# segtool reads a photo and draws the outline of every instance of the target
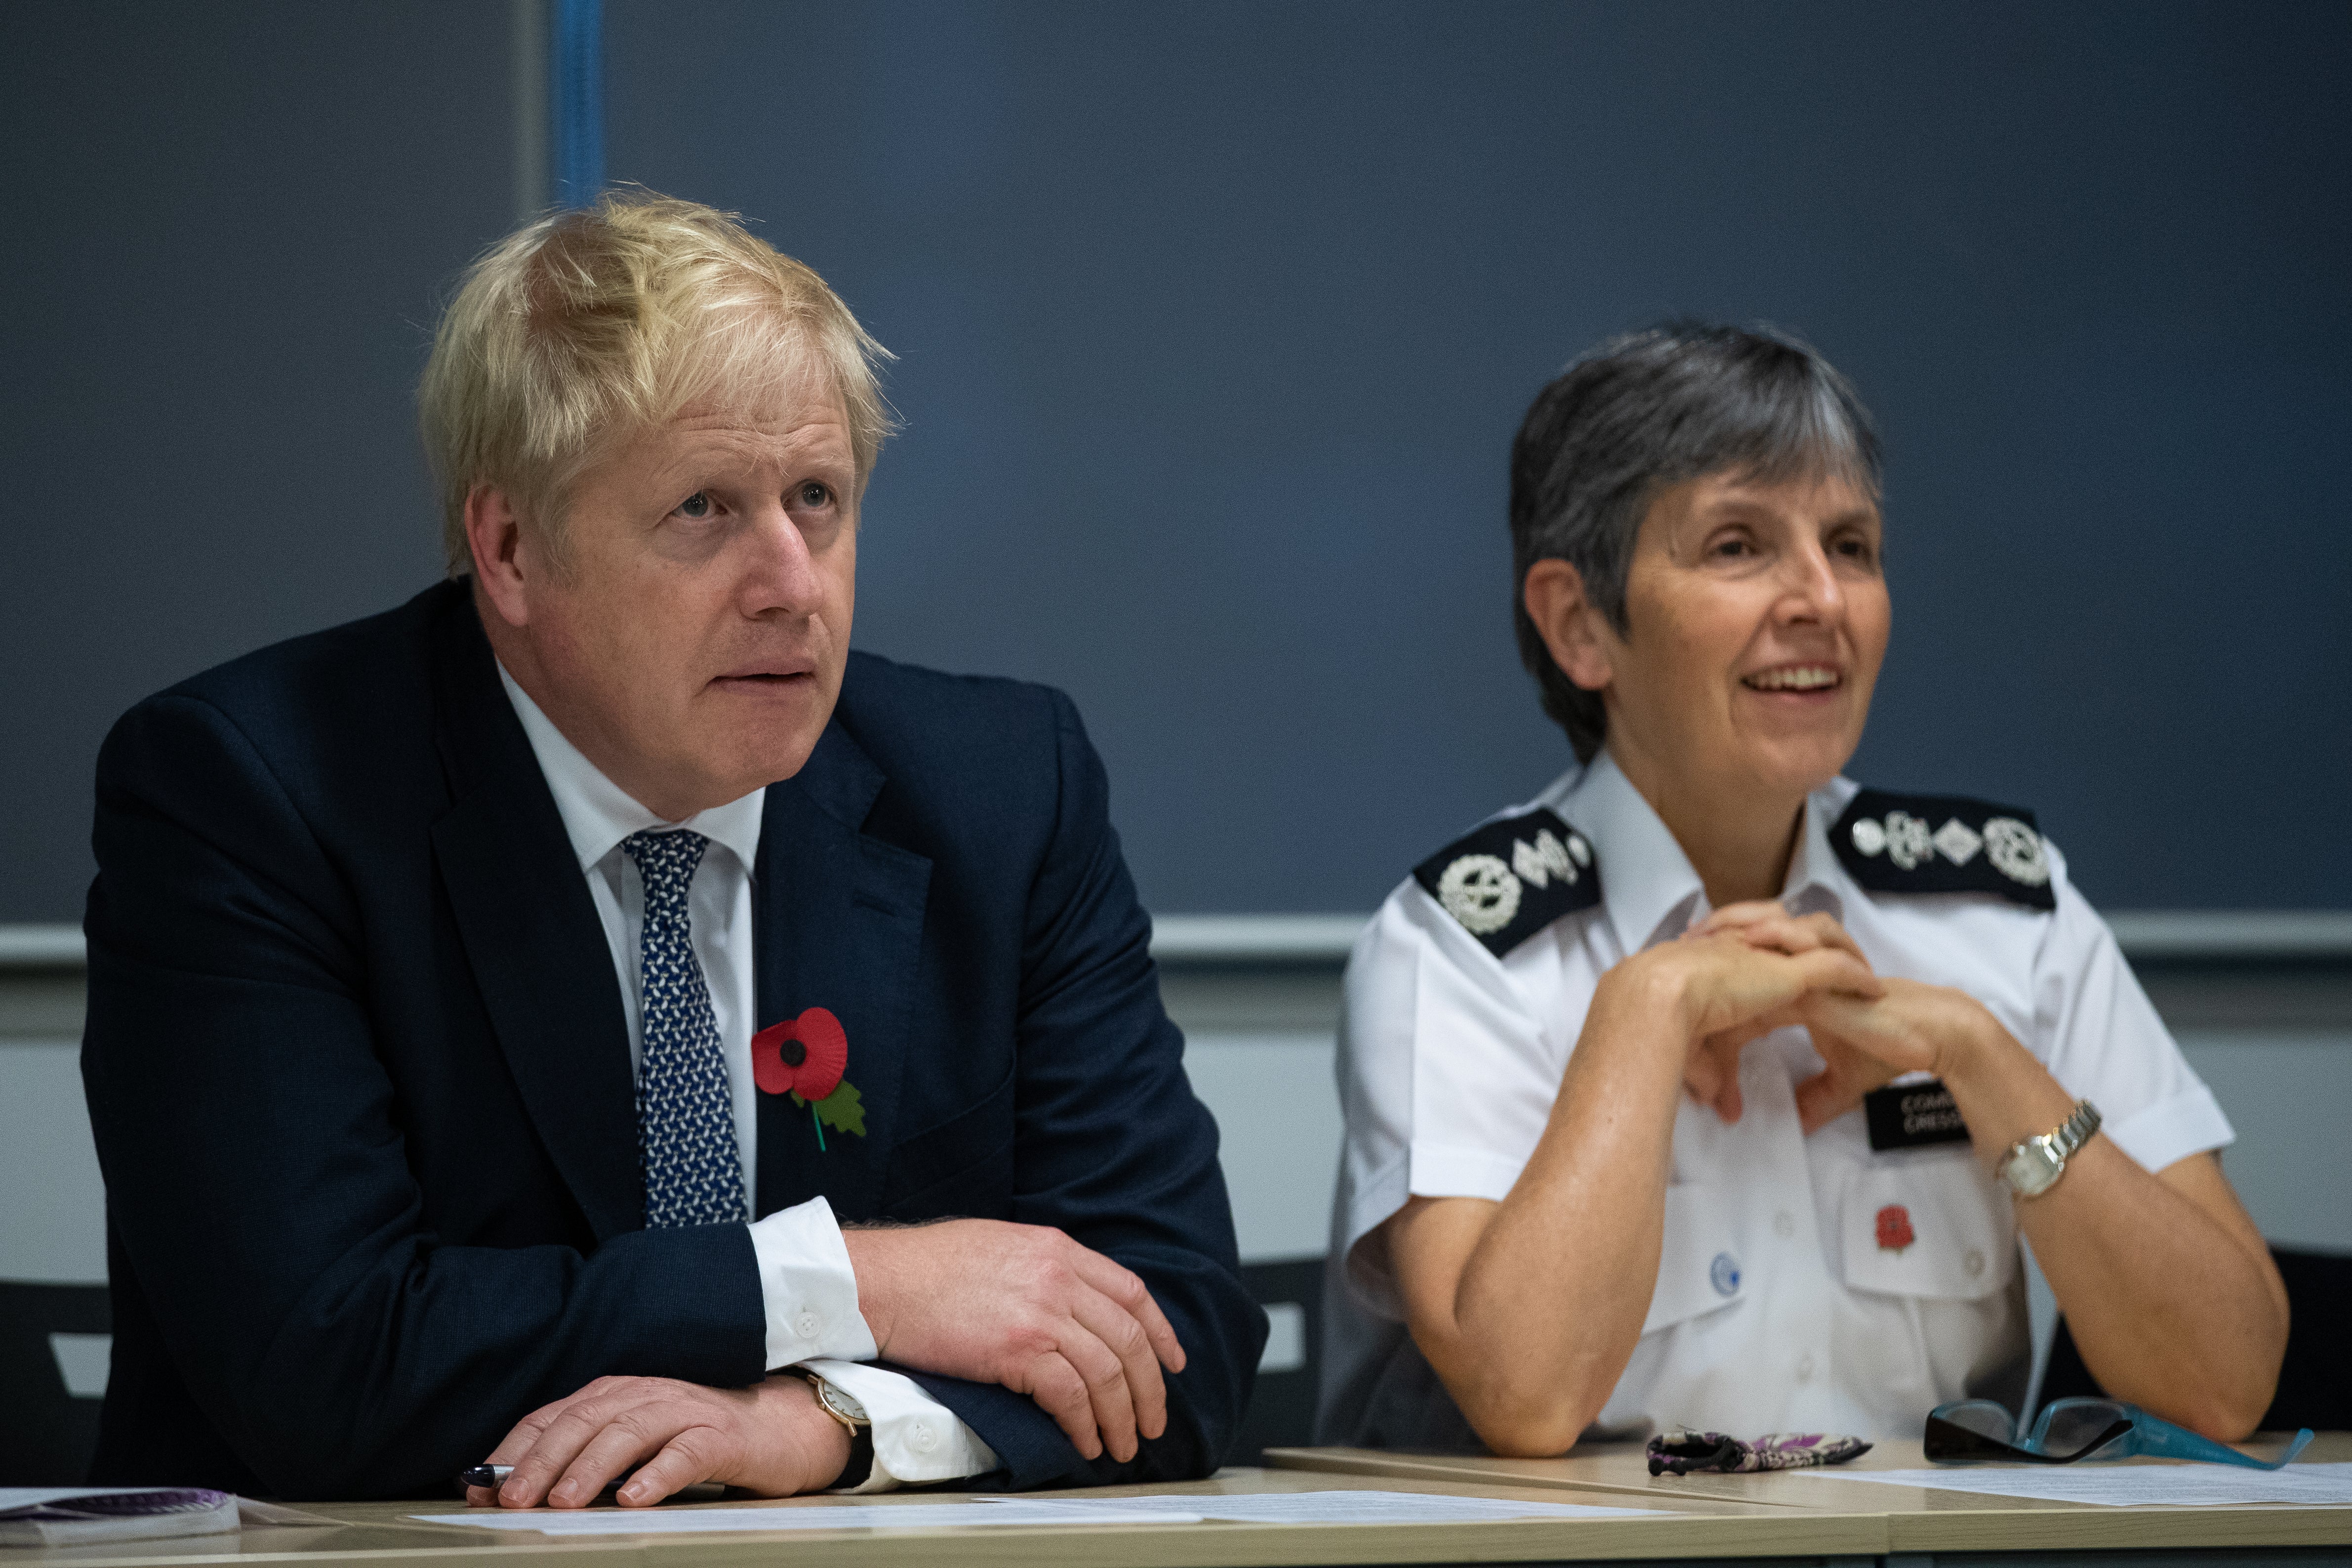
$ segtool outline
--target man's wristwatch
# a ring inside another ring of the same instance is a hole
[[[832,1484],[834,1489],[848,1489],[862,1485],[871,1475],[874,1458],[870,1419],[861,1403],[832,1385],[817,1374],[802,1369],[800,1374],[812,1386],[818,1406],[850,1433],[851,1448],[847,1462],[838,1478]]]
[[[2015,1144],[1998,1167],[1998,1175],[2020,1197],[2032,1198],[2048,1191],[2063,1176],[2067,1159],[2079,1150],[2102,1124],[2099,1112],[2086,1100],[2077,1102],[2068,1118],[2052,1133],[2029,1138]]]

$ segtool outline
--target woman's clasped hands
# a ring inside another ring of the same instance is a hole
[[[1675,953],[1690,1044],[1683,1082],[1692,1098],[1731,1123],[1742,1114],[1738,1061],[1745,1045],[1781,1027],[1804,1027],[1824,1064],[1822,1071],[1796,1085],[1796,1103],[1806,1135],[1858,1106],[1865,1094],[1904,1073],[1921,1071],[1940,1077],[1966,1071],[1965,1058],[1990,1038],[2006,1037],[1981,1004],[1959,990],[1874,973],[1843,925],[1826,913],[1794,916],[1775,901],[1727,904],[1658,953]]]

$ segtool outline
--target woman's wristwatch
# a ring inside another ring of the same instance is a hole
[[[833,1489],[850,1489],[863,1484],[871,1475],[874,1458],[870,1419],[861,1403],[813,1372],[799,1368],[800,1375],[811,1385],[820,1409],[850,1432],[851,1445],[848,1460],[839,1477],[832,1483]]]
[[[2015,1144],[1998,1167],[1998,1175],[2020,1197],[2032,1198],[2048,1191],[2063,1176],[2067,1159],[2079,1150],[2101,1125],[2101,1114],[2087,1100],[2076,1102],[2071,1115],[2052,1133],[2029,1138]]]

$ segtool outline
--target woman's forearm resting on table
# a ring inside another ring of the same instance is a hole
[[[2289,1323],[2285,1293],[2265,1243],[2209,1153],[2189,1155],[2151,1175],[2102,1133],[2070,1158],[2060,1182],[2038,1197],[2017,1200],[2018,1221],[2052,1287],[2087,1367],[2107,1392],[2212,1437],[2232,1441],[2252,1432],[2273,1398]],[[1950,1058],[1945,1080],[1984,1160],[1996,1166],[2019,1140],[2052,1131],[2072,1112],[2073,1097],[1988,1013]]]
[[[1728,1119],[1738,1117],[1738,1045],[1817,990],[1872,998],[1884,989],[1834,924],[1776,914],[1742,934],[1700,933],[1643,950],[1601,976],[1536,1149],[1504,1199],[1416,1200],[1383,1228],[1413,1338],[1478,1436],[1498,1453],[1525,1456],[1564,1453],[1604,1406],[1638,1343],[1660,1264],[1675,1117],[1685,1082]]]
[[[1465,1197],[1413,1200],[1383,1228],[1414,1340],[1481,1438],[1498,1454],[1537,1456],[1565,1452],[1604,1404],[1639,1339],[1650,1292],[1627,1290],[1628,1281],[1654,1281],[1660,1256],[1667,1159],[1686,1040],[1672,994],[1629,965],[1602,983],[1536,1154],[1502,1202]]]

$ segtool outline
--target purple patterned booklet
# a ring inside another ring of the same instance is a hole
[[[331,1525],[336,1521],[206,1489],[0,1488],[0,1546],[56,1546],[161,1537],[223,1533],[253,1525],[292,1524]]]

